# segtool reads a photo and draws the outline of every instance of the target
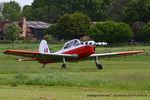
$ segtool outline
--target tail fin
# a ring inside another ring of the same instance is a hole
[[[47,42],[46,40],[42,40],[39,46],[39,52],[41,53],[50,54],[50,51],[48,47]]]

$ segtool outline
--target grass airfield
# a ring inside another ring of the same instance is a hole
[[[1,86],[0,87],[0,99],[3,100],[148,100],[150,99],[149,95],[150,93],[147,91],[135,91],[121,90],[109,89],[93,88],[75,87],[55,86],[37,86],[25,85],[13,86],[7,85],[3,85]]]
[[[17,60],[23,57],[19,57],[3,55],[2,52],[6,49],[12,49],[25,50],[21,45],[17,45],[13,48],[2,44],[0,51],[0,100],[86,100],[128,100],[126,99],[133,100],[150,100],[150,58],[149,54],[150,46],[122,47],[118,47],[110,48],[98,47],[96,50],[97,53],[101,52],[116,51],[127,51],[131,49],[136,50],[145,49],[147,53],[139,54],[138,56],[134,55],[135,56],[121,57],[111,58],[99,59],[99,61],[103,66],[103,70],[97,70],[94,61],[87,61],[75,63],[67,63],[67,69],[61,69],[60,67],[62,63],[52,64],[47,64],[45,69],[40,68],[43,65],[36,62],[18,62]],[[62,45],[50,45],[51,51],[53,52],[61,49]],[[30,45],[27,45],[26,49],[30,51],[38,51],[38,46],[34,46]]]

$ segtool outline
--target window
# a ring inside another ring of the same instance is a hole
[[[65,49],[72,47],[74,47],[78,45],[80,45],[80,40],[76,39],[72,40],[68,42],[65,43],[64,48]]]

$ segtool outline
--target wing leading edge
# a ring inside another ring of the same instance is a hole
[[[89,58],[102,57],[107,57],[117,56],[121,55],[119,56],[124,55],[131,55],[141,53],[145,51],[143,50],[139,50],[141,51],[133,51],[119,52],[108,53],[94,54],[90,55]]]
[[[38,52],[23,51],[13,50],[7,50],[3,53],[5,54],[19,56],[32,58],[36,58],[37,60],[44,61],[50,61],[57,62],[62,61],[63,57],[65,57],[65,59],[73,60],[79,57],[77,55],[63,54],[56,54],[54,53],[46,54]]]

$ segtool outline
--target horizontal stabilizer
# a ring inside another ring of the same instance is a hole
[[[38,61],[38,59],[19,59],[19,61]]]

